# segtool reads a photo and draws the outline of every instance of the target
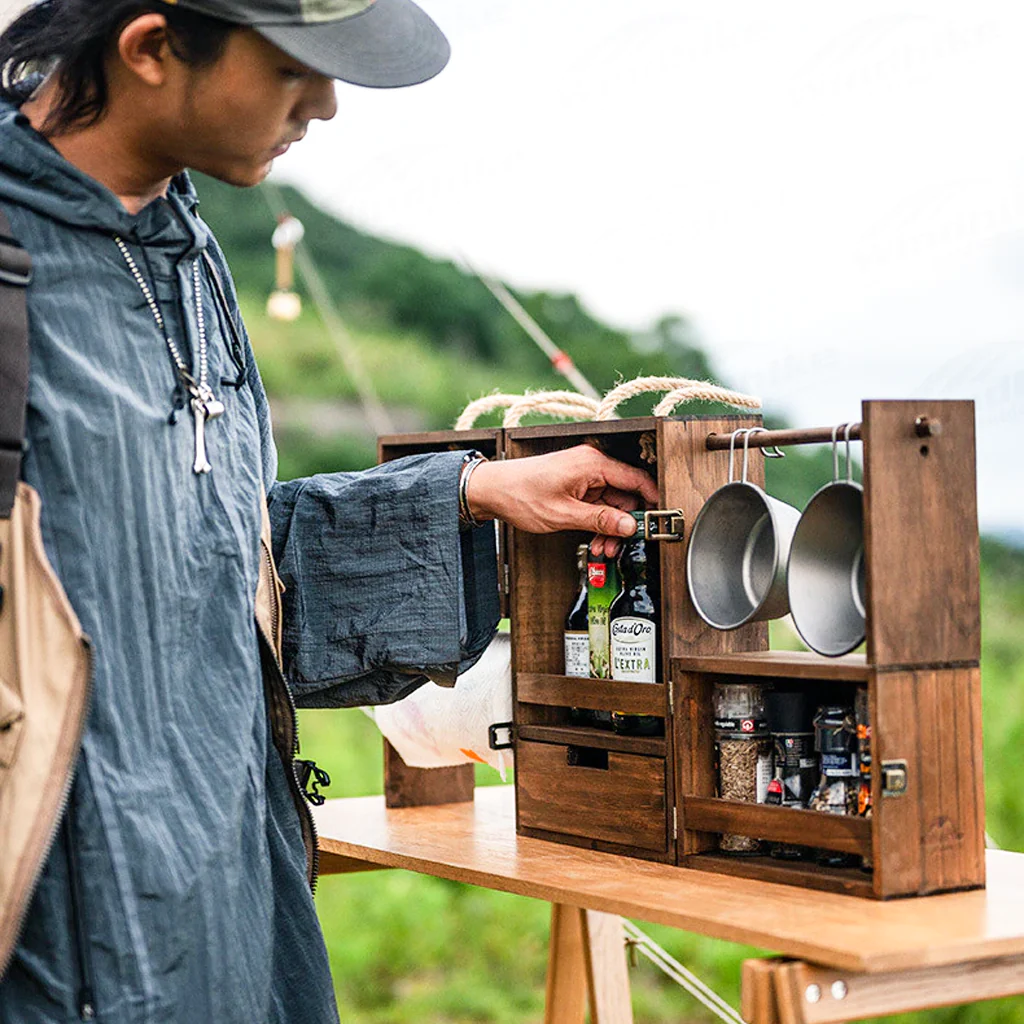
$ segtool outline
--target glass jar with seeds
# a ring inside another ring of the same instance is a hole
[[[715,720],[717,770],[719,795],[723,799],[765,803],[773,771],[772,741],[765,715],[765,700],[766,684],[718,682],[714,687],[713,697]],[[758,838],[726,833],[720,837],[720,850],[733,853],[754,854],[762,851]]]

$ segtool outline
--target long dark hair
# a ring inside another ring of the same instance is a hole
[[[109,102],[106,61],[123,27],[135,17],[157,11],[167,18],[171,50],[177,58],[198,69],[215,63],[222,53],[228,36],[236,25],[153,0],[43,0],[23,12],[0,36],[0,96],[19,104],[25,101],[46,74],[55,73],[58,83],[57,97],[43,130],[50,135],[90,126],[102,118]]]

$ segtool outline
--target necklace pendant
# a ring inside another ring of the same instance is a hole
[[[206,403],[198,398],[194,398],[190,401],[195,423],[195,459],[193,469],[197,475],[209,473],[213,468],[208,459],[205,440],[205,423],[208,415]]]

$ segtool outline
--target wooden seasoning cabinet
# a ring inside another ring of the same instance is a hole
[[[729,452],[708,450],[707,437],[761,424],[758,417],[636,419],[507,429],[494,442],[505,458],[519,458],[592,442],[616,458],[648,469],[658,482],[660,508],[683,511],[683,539],[650,544],[661,571],[661,671],[658,685],[564,677],[563,624],[577,587],[575,548],[590,538],[582,534],[532,535],[509,530],[507,549],[513,648],[517,829],[523,835],[702,870],[884,899],[984,886],[984,812],[981,728],[979,591],[973,402],[869,401],[862,406],[867,630],[866,653],[836,659],[768,650],[767,624],[756,623],[723,633],[697,617],[686,590],[685,558],[690,529],[704,501],[728,479]],[[720,679],[771,682],[807,689],[815,703],[850,698],[858,685],[868,687],[873,735],[872,818],[851,818],[797,809],[720,800],[716,794],[711,688]],[[873,872],[718,852],[718,838],[723,832],[871,857]],[[663,716],[665,736],[632,737],[572,724],[570,707]],[[482,447],[474,432],[453,435],[459,447]],[[750,480],[763,485],[763,460],[752,457]],[[408,454],[394,437],[386,451]]]

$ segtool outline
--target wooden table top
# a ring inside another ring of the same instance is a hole
[[[320,836],[323,873],[364,870],[369,866],[399,868],[512,893],[676,927],[694,933],[750,945],[841,969],[874,972],[975,961],[1024,953],[1024,854],[987,852],[988,889],[884,902],[683,869],[516,836],[513,786],[478,788],[473,803],[387,810],[383,797],[335,799],[315,811]]]

